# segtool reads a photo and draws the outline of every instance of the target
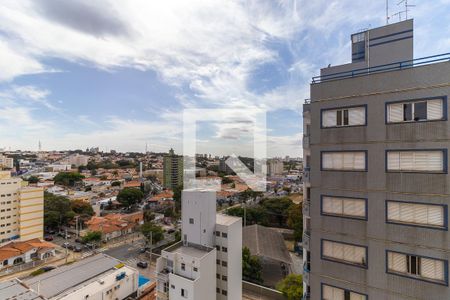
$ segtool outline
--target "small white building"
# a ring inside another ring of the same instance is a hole
[[[182,241],[162,251],[161,256],[157,262],[157,300],[181,300],[190,299],[194,300],[229,299],[242,299],[242,222],[240,218],[216,214],[216,196],[215,191],[203,190],[185,190],[182,194]]]

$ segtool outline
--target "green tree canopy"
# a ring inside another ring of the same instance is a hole
[[[119,181],[113,181],[111,184],[112,187],[119,186],[121,185],[121,182]]]
[[[287,212],[289,208],[293,203],[293,201],[288,197],[281,197],[279,198],[266,198],[262,200],[261,204],[271,216],[272,220],[277,222],[280,227],[286,226],[287,216]]]
[[[296,300],[301,299],[303,292],[303,288],[302,275],[294,274],[290,274],[287,276],[277,284],[277,289],[289,300]]]
[[[77,215],[88,216],[92,216],[94,215],[94,211],[90,203],[86,202],[82,200],[73,200],[71,203],[71,207],[72,211],[76,213]]]
[[[75,184],[76,183],[82,181],[83,178],[85,178],[84,176],[77,172],[60,172],[54,177],[54,181],[56,184],[60,184],[66,186],[74,186]]]
[[[68,221],[72,219],[74,215],[71,206],[70,200],[67,197],[55,195],[51,193],[45,192],[44,195],[44,226],[52,228],[56,228],[57,225],[61,226],[62,225],[67,224]]]
[[[242,271],[242,276],[244,280],[259,284],[263,283],[262,275],[262,266],[260,260],[257,256],[251,255],[249,248],[245,247],[244,247],[242,251],[242,266],[243,270]]]
[[[287,222],[288,227],[294,230],[294,237],[295,241],[300,241],[302,238],[303,226],[302,205],[300,204],[293,204],[288,208],[287,215],[288,213]]]
[[[161,226],[159,226],[151,222],[145,222],[140,228],[140,229],[142,233],[148,240],[149,242],[151,238],[153,244],[155,244],[164,239],[164,231]]]
[[[88,231],[85,236],[82,238],[83,242],[87,243],[92,242],[97,242],[101,241],[102,237],[102,233],[98,231]]]
[[[129,207],[141,202],[144,196],[143,192],[139,189],[133,188],[126,188],[121,190],[117,196],[117,201],[123,205],[124,206]]]
[[[264,225],[264,226],[268,225],[268,215],[266,209],[262,207],[258,206],[254,206],[246,208],[246,225],[250,225],[255,224]],[[232,207],[226,210],[226,214],[233,216],[240,217],[241,217],[244,222],[244,212],[245,212],[243,207],[235,206],[237,207]]]
[[[39,178],[36,176],[31,176],[29,177],[27,178],[29,179],[25,179],[31,184],[35,184],[39,182]]]

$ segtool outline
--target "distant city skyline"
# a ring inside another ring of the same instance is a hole
[[[309,80],[322,67],[350,62],[350,42],[347,33],[385,24],[385,1],[229,1],[225,2],[177,1],[161,4],[151,1],[126,2],[77,0],[55,6],[51,0],[36,1],[9,1],[0,4],[0,126],[0,148],[30,150],[37,150],[40,139],[43,150],[85,149],[90,147],[140,152],[145,151],[146,142],[150,151],[162,152],[172,148],[181,153],[182,115],[184,108],[235,108],[239,114],[255,106],[267,109],[268,141],[268,156],[302,157],[301,104],[309,95]],[[446,52],[450,47],[450,29],[447,18],[450,2],[445,0],[416,4],[409,15],[415,18],[415,58]],[[250,138],[229,135],[235,125],[207,123],[199,129],[198,149],[200,153],[234,154],[247,156],[251,155]],[[393,14],[403,8],[391,3],[390,10]]]

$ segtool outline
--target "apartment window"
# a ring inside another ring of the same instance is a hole
[[[443,205],[428,204],[422,203],[415,203],[395,201],[387,201],[386,203],[387,215],[387,222],[400,224],[444,228],[446,227],[446,221],[447,207]]]
[[[366,300],[367,296],[362,294],[336,287],[323,284],[322,287],[322,300]]]
[[[322,258],[324,259],[356,265],[362,267],[367,267],[367,248],[363,246],[356,245],[326,240],[322,240]]]
[[[220,293],[220,288],[216,287],[216,293]]]
[[[216,273],[216,278],[219,279],[220,279],[220,274]]]
[[[175,285],[172,284],[171,287],[173,289],[175,289]]]
[[[198,268],[196,267],[194,267],[193,270],[194,272],[198,272]]]
[[[223,267],[227,267],[227,262],[226,261],[222,261],[222,265]]]
[[[322,127],[325,128],[336,127],[355,126],[366,125],[366,106],[361,106],[357,107],[351,107],[335,109],[328,109],[322,110],[322,117],[321,115],[322,123]]]
[[[216,259],[216,264],[219,265],[220,265],[220,260],[218,259]]]
[[[185,263],[181,263],[181,270],[185,271]]]
[[[187,290],[186,290],[182,288],[181,291],[181,296],[185,298],[189,297],[188,296]]]
[[[222,247],[222,252],[226,252],[225,253],[227,252],[227,247]]]
[[[227,233],[223,232],[222,231],[222,236],[223,238],[227,238]]]
[[[220,237],[220,232],[218,231],[216,231],[216,236],[219,237]]]
[[[387,103],[387,123],[392,123],[411,122],[419,121],[444,120],[444,106],[445,101],[442,97],[441,99],[419,100],[396,103]]]
[[[220,251],[220,246],[218,245],[216,245],[216,250],[219,251]]]
[[[192,218],[190,218],[189,221],[190,224],[194,224],[194,219]]]
[[[331,196],[322,196],[321,211],[323,215],[327,215],[334,216],[356,218],[365,219],[367,215],[367,203],[366,199],[356,198],[335,197]]]
[[[338,151],[334,152],[330,151],[331,152],[321,152],[321,164],[322,170],[350,171],[366,171],[367,151]]]
[[[222,275],[222,279],[223,281],[227,281],[227,276],[226,275]]]
[[[387,253],[387,263],[388,273],[394,273],[428,281],[432,281],[447,284],[447,261],[431,258],[389,251]]]
[[[227,291],[226,290],[222,290],[222,295],[227,296]]]
[[[447,171],[446,162],[447,152],[443,149],[441,150],[391,150],[387,151],[387,172],[437,172],[441,173]]]

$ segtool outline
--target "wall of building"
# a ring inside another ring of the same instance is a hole
[[[398,124],[385,124],[385,108],[386,102],[450,95],[450,62],[445,62],[407,69],[336,81],[325,82],[311,85],[311,247],[311,299],[319,299],[322,283],[345,288],[368,295],[369,299],[445,299],[450,297],[450,290],[447,286],[399,276],[386,273],[386,249],[417,255],[450,260],[449,231],[390,224],[386,224],[385,207],[385,200],[398,200],[444,204],[448,204],[450,200],[450,176],[446,174],[400,173],[387,173],[385,169],[385,149],[418,149],[449,148],[450,127],[448,121],[418,122]],[[368,198],[368,221],[320,216],[320,195],[329,195]],[[368,246],[368,269],[322,260],[320,256],[321,246],[320,239],[330,239],[355,244]],[[320,150],[368,150],[368,172],[352,172],[320,171]],[[367,105],[367,126],[347,128],[332,128],[320,129],[321,109],[361,104]]]
[[[43,188],[38,188],[26,187],[19,190],[19,202],[18,211],[20,226],[19,225],[20,239],[24,241],[35,238],[43,239],[43,232],[44,222],[43,217],[44,211],[44,207]]]

